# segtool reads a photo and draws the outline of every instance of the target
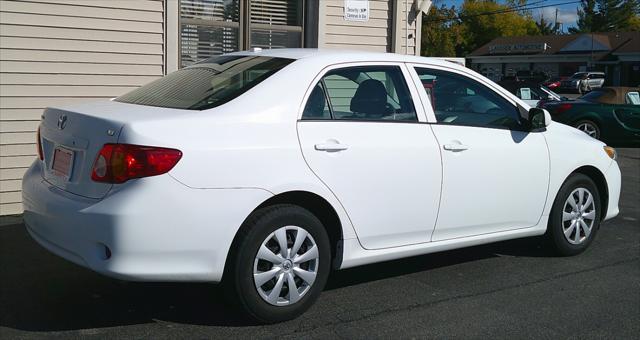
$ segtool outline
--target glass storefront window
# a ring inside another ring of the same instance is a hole
[[[301,47],[302,37],[302,16],[303,2],[296,0],[252,0],[250,14],[251,21],[250,28],[251,32],[250,41],[250,47],[273,48]]]
[[[180,65],[184,67],[213,56],[254,47],[269,48],[302,47],[303,43],[303,20],[304,0],[180,0]]]
[[[251,47],[259,47],[264,49],[279,48],[289,48],[300,47],[301,37],[302,32],[294,32],[283,30],[274,30],[252,29],[251,34]]]
[[[238,50],[238,34],[239,28],[227,27],[205,26],[183,24],[181,27],[181,61],[183,67],[188,66],[198,61],[203,60],[215,55],[233,52]]]

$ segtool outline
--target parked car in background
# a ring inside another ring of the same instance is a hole
[[[568,100],[568,98],[559,95],[543,85],[533,81],[500,81],[498,84],[521,99],[529,105],[533,107],[539,107],[543,104],[549,101],[559,101]]]
[[[544,82],[541,84],[552,90],[554,90],[560,87],[562,81],[568,79],[568,77],[554,77]]]
[[[579,92],[579,85],[581,80],[585,80],[589,82],[589,87],[592,89],[599,88],[604,86],[605,76],[605,72],[578,72],[574,74],[568,79],[561,81],[559,91],[575,92]]]
[[[222,282],[231,303],[252,319],[269,323],[295,318],[309,308],[320,295],[332,270],[510,239],[544,235],[558,255],[576,255],[588,248],[597,234],[600,222],[617,216],[621,179],[615,150],[570,127],[553,121],[546,110],[533,108],[480,74],[449,61],[397,54],[297,49],[275,49],[220,55],[179,70],[112,100],[50,108],[44,111],[38,132],[38,155],[22,180],[25,225],[31,236],[45,248],[70,261],[108,276],[135,281],[191,281]]]
[[[560,102],[548,102],[543,105],[551,114],[554,120],[575,127],[596,139],[600,139],[610,145],[640,147],[640,87],[605,87],[603,88],[595,89],[576,100]]]

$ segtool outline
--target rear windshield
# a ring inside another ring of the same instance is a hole
[[[201,110],[212,108],[230,101],[239,96],[295,60],[291,59],[256,56],[220,56],[208,59],[189,67],[179,70],[130,92],[115,99],[115,101],[133,104],[180,109]]]

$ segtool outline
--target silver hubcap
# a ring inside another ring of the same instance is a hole
[[[576,245],[585,242],[591,233],[596,216],[596,209],[592,194],[586,188],[576,188],[569,196],[566,201],[563,209],[562,224],[565,237],[569,243]]]
[[[310,289],[314,282],[317,275],[319,259],[319,252],[315,240],[305,229],[295,226],[285,226],[273,232],[264,240],[255,257],[253,273],[254,282],[259,295],[267,302],[272,305],[281,306],[293,304],[300,300]]]
[[[598,132],[596,127],[589,123],[582,123],[577,126],[577,128],[580,130],[584,132],[590,136],[594,138],[597,138],[598,136]]]

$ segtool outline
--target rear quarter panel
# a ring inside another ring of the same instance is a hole
[[[331,191],[310,171],[303,158],[298,140],[296,127],[298,113],[306,92],[315,76],[320,72],[323,66],[296,61],[229,103],[208,110],[196,111],[170,118],[126,124],[121,133],[120,142],[147,145],[154,145],[179,149],[183,152],[182,160],[168,173],[186,186],[196,189],[258,188],[266,190],[275,195],[289,191],[307,191],[323,197],[333,206],[343,223],[343,238],[354,238],[355,234],[348,221],[348,217]]]

